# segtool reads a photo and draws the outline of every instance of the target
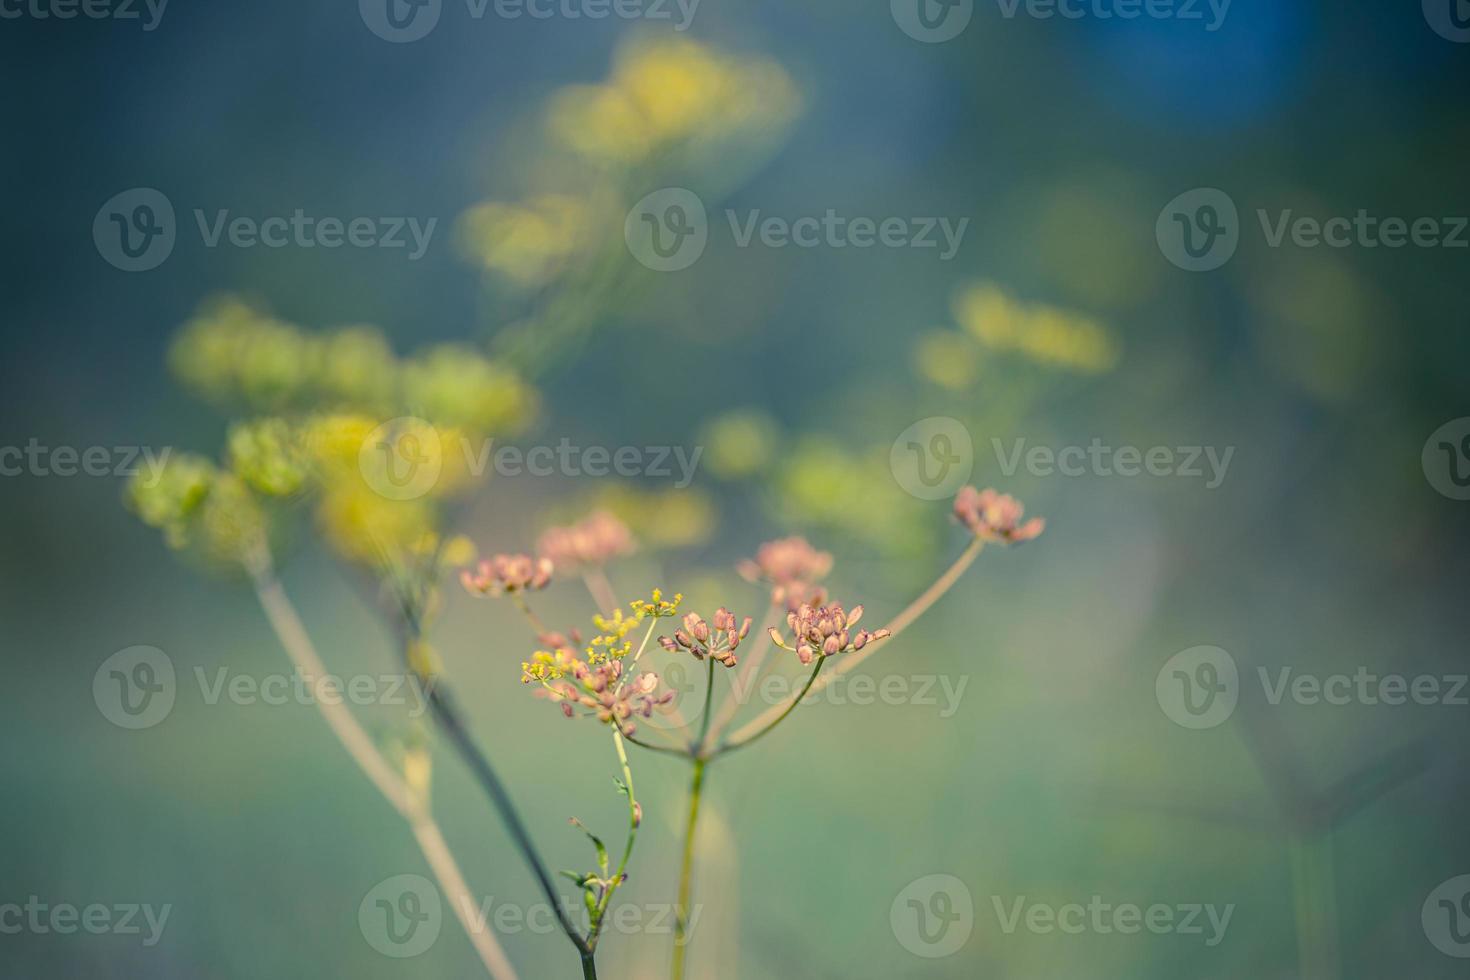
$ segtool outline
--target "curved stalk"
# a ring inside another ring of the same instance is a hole
[[[517,974],[492,931],[470,918],[475,902],[461,870],[438,825],[427,808],[383,756],[349,710],[340,701],[318,698],[314,702],[336,737],[378,791],[408,823],[418,845],[488,974],[497,980],[517,980]],[[246,556],[244,563],[266,618],[299,675],[305,678],[326,676],[327,672],[293,604],[275,577],[267,551],[259,547]]]
[[[812,689],[828,657],[819,656],[813,670],[806,683],[789,704],[767,725],[742,739],[728,741],[720,746],[715,754],[724,754],[746,746],[769,733],[790,715]]]
[[[956,561],[927,589],[894,618],[887,627],[892,635],[882,644],[870,644],[862,650],[843,655],[838,664],[815,685],[814,692],[819,692],[839,677],[854,669],[885,644],[889,643],[939,600],[958,580],[974,561],[983,548],[984,542],[977,537],[973,539]],[[734,732],[728,741],[746,744],[754,733],[763,730],[783,711],[777,704]]]
[[[586,961],[593,951],[563,910],[560,895],[516,807],[488,759],[479,748],[446,692],[436,678],[420,674],[420,680],[433,715],[494,805],[520,854],[532,871],[561,928]]]

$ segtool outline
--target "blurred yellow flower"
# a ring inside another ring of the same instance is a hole
[[[934,330],[922,336],[915,350],[915,363],[920,376],[926,380],[950,390],[962,390],[968,388],[975,380],[978,364],[978,352],[972,339],[952,330]]]
[[[740,479],[765,471],[770,465],[779,442],[779,430],[773,418],[767,413],[757,409],[740,409],[724,413],[711,420],[703,429],[700,440],[705,449],[703,463],[713,475],[723,479]]]
[[[440,426],[462,429],[482,435],[504,435],[517,433],[529,425],[539,409],[539,398],[534,388],[523,381],[516,372],[486,358],[471,348],[453,345],[436,347],[408,362],[403,369],[403,399],[413,412]]]
[[[470,209],[459,220],[458,232],[461,246],[473,260],[523,286],[537,286],[551,279],[577,251],[588,242],[593,221],[590,201],[563,194],[545,194],[519,205],[485,202]]]
[[[252,489],[267,496],[288,496],[301,490],[309,477],[309,463],[301,432],[284,420],[277,418],[265,418],[232,425],[227,437],[227,455],[232,471]]]
[[[398,363],[393,351],[379,331],[366,325],[339,329],[328,334],[320,341],[319,384],[323,407],[334,409],[352,408],[377,412],[388,411],[392,406],[397,384]]]
[[[161,530],[169,547],[177,549],[186,546],[189,540],[189,528],[210,491],[218,474],[213,462],[201,456],[170,452],[154,479],[141,470],[134,474],[127,485],[125,495],[128,504],[145,524]]]
[[[313,344],[294,327],[258,311],[233,296],[209,302],[182,330],[170,349],[169,358],[171,368],[180,380],[199,394],[213,401],[240,402],[258,411],[276,411],[290,405],[311,383],[318,354]]]
[[[638,41],[623,48],[616,57],[610,79],[604,85],[571,87],[556,94],[549,108],[548,129],[554,140],[582,156],[598,162],[634,163],[679,144],[705,144],[722,140],[739,141],[743,130],[759,128],[763,134],[778,132],[797,113],[800,101],[790,75],[770,60],[722,55],[686,37]]]
[[[1118,345],[1106,328],[1084,315],[1041,304],[1025,304],[1015,300],[994,284],[979,283],[967,286],[958,293],[953,304],[953,314],[959,325],[990,349],[1018,353],[1039,364],[1086,373],[1102,373],[1112,369],[1119,358]]]

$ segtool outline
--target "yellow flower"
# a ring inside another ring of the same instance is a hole
[[[309,462],[300,432],[281,418],[267,418],[233,425],[227,437],[227,451],[231,468],[251,489],[268,496],[288,496],[297,492],[304,486],[309,474]]]
[[[547,194],[532,199],[520,205],[486,202],[472,208],[461,217],[458,231],[462,246],[469,255],[488,269],[504,275],[523,286],[539,285],[549,280],[587,242],[591,224],[590,206],[587,201],[565,194]]]
[[[753,408],[728,412],[716,417],[705,426],[701,435],[701,441],[705,447],[703,463],[715,476],[725,479],[738,479],[755,475],[766,470],[772,461],[779,441],[779,434],[775,421],[766,413]]]
[[[489,360],[470,348],[446,345],[434,348],[405,365],[403,373],[403,398],[414,413],[438,425],[486,435],[514,434],[527,426],[540,408],[537,392],[512,370]]]
[[[170,453],[154,480],[146,477],[141,470],[130,479],[125,493],[128,504],[145,524],[161,530],[169,546],[176,549],[184,547],[188,543],[190,526],[214,484],[218,471],[212,462],[198,455]]]
[[[665,600],[661,589],[655,588],[652,592],[649,600],[634,600],[629,604],[636,616],[640,619],[650,616],[657,618],[666,618],[674,616],[683,598],[682,593],[676,593],[672,600]]]
[[[960,326],[989,348],[1020,353],[1036,363],[1086,373],[1101,373],[1112,369],[1119,356],[1117,343],[1102,325],[1084,315],[1041,304],[1024,304],[1012,299],[996,286],[982,283],[969,286],[959,292],[953,303],[953,313]]]

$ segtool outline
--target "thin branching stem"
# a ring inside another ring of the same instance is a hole
[[[517,980],[517,974],[493,933],[471,917],[470,911],[476,903],[460,868],[425,800],[420,799],[386,760],[345,704],[328,699],[315,699],[316,706],[343,747],[375,787],[409,825],[417,843],[488,974],[496,980]],[[297,671],[304,679],[326,676],[326,670],[297,611],[274,574],[268,551],[262,546],[248,553],[244,563],[268,622]]]

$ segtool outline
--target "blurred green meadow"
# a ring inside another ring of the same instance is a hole
[[[429,874],[412,836],[302,697],[263,695],[292,668],[227,548],[258,523],[322,659],[341,678],[402,678],[401,639],[384,625],[371,573],[382,551],[465,537],[483,553],[531,551],[541,531],[605,508],[630,526],[640,547],[606,571],[623,603],[658,588],[760,620],[769,596],[735,571],[766,540],[800,534],[836,558],[829,591],[884,626],[966,548],[949,502],[965,482],[1013,494],[1048,524],[1038,542],[986,551],[927,615],[759,744],[712,765],[699,841],[690,978],[1433,978],[1462,976],[1470,947],[1466,766],[1467,324],[1466,58],[1457,5],[1352,7],[1301,0],[1124,17],[1125,4],[976,4],[718,3],[596,18],[593,5],[432,4],[402,23],[382,5],[266,3],[241,7],[172,4],[138,21],[1,5],[6,243],[0,270],[0,585],[7,662],[0,845],[0,976],[26,978],[474,977],[485,971],[454,917],[411,959],[382,954],[361,924],[360,905],[387,878]],[[569,816],[621,843],[627,813],[606,733],[531,696],[519,668],[538,645],[509,601],[476,601],[450,577],[431,637],[434,655],[553,868],[581,867],[589,848]],[[433,812],[520,977],[575,976],[576,959],[479,788],[409,694],[350,706],[389,759],[431,770]],[[621,903],[633,910],[600,949],[601,977],[666,977],[688,767],[675,758],[634,752],[643,826]],[[390,501],[357,455],[378,423],[421,414],[441,427],[444,471],[427,497]],[[128,486],[164,451],[205,457],[238,496],[183,539]],[[163,651],[175,672],[172,709],[138,728],[109,708],[108,658],[139,645]],[[312,496],[261,490],[283,479],[259,419],[289,419],[341,479]],[[543,620],[586,626],[593,602],[574,575],[534,597]],[[693,704],[704,667],[654,648],[650,665]],[[787,697],[806,672],[786,654],[739,718]],[[120,928],[123,906],[169,908],[158,932]],[[94,929],[48,917],[58,905],[108,907]]]

